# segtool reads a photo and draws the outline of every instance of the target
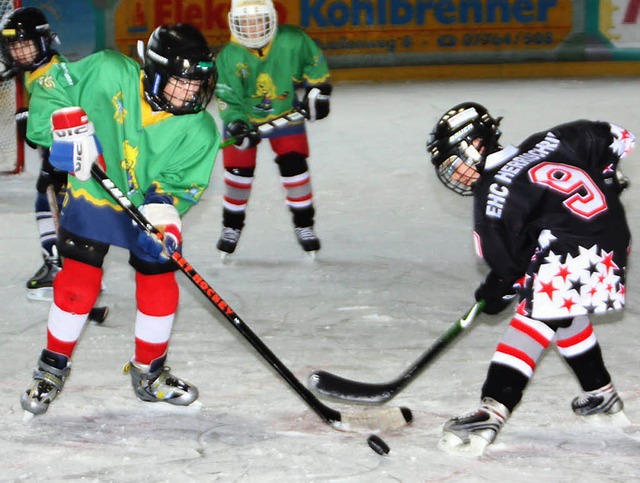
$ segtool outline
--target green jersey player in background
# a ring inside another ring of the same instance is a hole
[[[42,11],[33,7],[25,7],[13,10],[3,19],[0,34],[0,51],[5,69],[2,73],[2,81],[17,77],[17,82],[23,82],[28,96],[39,78],[47,73],[53,65],[67,60],[54,49],[54,43],[58,42],[57,35],[51,30],[48,20]],[[43,265],[27,282],[27,297],[33,300],[52,301],[52,282],[60,269],[61,263],[57,243],[57,233],[54,221],[56,207],[52,207],[47,196],[47,189],[51,187],[60,205],[66,190],[67,172],[55,169],[49,162],[49,152],[47,148],[30,143],[31,147],[37,150],[41,162],[36,187],[35,213],[41,248],[44,261]],[[24,139],[26,132],[28,109],[20,106],[16,114],[17,129]]]
[[[292,212],[295,235],[305,251],[314,252],[320,248],[320,242],[314,231],[314,209],[310,174],[307,162],[309,149],[304,120],[287,124],[266,134],[260,135],[254,125],[263,123],[299,108],[304,110],[309,121],[325,118],[329,112],[329,97],[332,89],[329,70],[322,52],[312,39],[301,29],[288,25],[278,25],[276,12],[272,0],[233,0],[229,14],[231,40],[220,52],[216,59],[219,76],[216,94],[225,137],[236,137],[237,143],[223,150],[224,177],[223,228],[217,247],[224,254],[233,253],[236,248],[244,223],[256,165],[257,145],[262,137],[268,137],[286,194],[286,202]],[[304,91],[302,100],[297,99],[296,90]]]
[[[216,74],[213,57],[201,32],[187,24],[158,27],[151,35],[146,49],[140,45],[144,69],[134,60],[118,52],[104,50],[73,63],[61,62],[40,79],[32,91],[28,136],[34,143],[51,147],[50,159],[53,165],[71,173],[60,220],[59,247],[65,263],[54,281],[54,298],[47,325],[47,344],[40,356],[31,387],[22,394],[21,403],[25,410],[36,415],[44,413],[62,389],[70,370],[70,359],[101,286],[103,260],[112,244],[129,250],[129,263],[135,270],[137,313],[135,323],[135,351],[128,368],[136,396],[144,401],[189,405],[198,397],[197,388],[171,374],[165,364],[172,327],[179,300],[179,291],[175,275],[176,265],[168,260],[170,255],[181,248],[181,218],[199,199],[209,182],[220,139],[214,119],[205,109],[212,97],[215,86]],[[90,174],[94,162],[101,163],[110,178],[163,234],[162,241],[140,229]]]

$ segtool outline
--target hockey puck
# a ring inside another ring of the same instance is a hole
[[[96,306],[91,309],[89,313],[88,319],[95,322],[100,324],[104,322],[107,317],[110,309],[106,306]]]
[[[390,447],[378,436],[373,434],[368,437],[367,442],[370,448],[380,455],[387,455],[390,451]]]

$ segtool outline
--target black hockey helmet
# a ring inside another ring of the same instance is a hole
[[[217,73],[213,55],[210,50],[206,40],[202,33],[192,25],[183,23],[172,25],[165,25],[156,28],[151,35],[145,48],[141,41],[138,45],[139,53],[143,61],[144,79],[144,87],[147,100],[154,109],[163,110],[176,114],[185,114],[196,113],[206,108],[212,97],[217,79]],[[168,81],[173,77],[200,81],[201,85],[198,91],[180,107],[173,106],[165,96],[164,91]]]
[[[450,109],[441,117],[430,135],[427,148],[438,177],[446,187],[464,196],[472,194],[473,184],[483,170],[486,156],[500,149],[498,141],[501,134],[499,125],[502,118],[493,118],[484,106],[471,102],[464,102]]]
[[[0,48],[3,62],[8,70],[32,71],[49,61],[57,52],[52,47],[53,42],[57,39],[57,35],[51,30],[47,19],[40,9],[32,7],[24,7],[15,9],[4,17],[0,29]],[[34,59],[26,63],[12,57],[10,47],[13,42],[32,40],[34,44]]]

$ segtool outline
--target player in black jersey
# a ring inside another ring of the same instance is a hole
[[[518,146],[502,147],[499,143],[501,118],[494,118],[479,104],[468,102],[454,107],[443,115],[432,132],[428,147],[438,178],[449,188],[462,195],[473,195],[476,251],[488,264],[491,271],[475,293],[476,300],[485,300],[484,313],[495,314],[501,312],[517,297],[518,303],[514,316],[494,353],[482,390],[480,407],[471,413],[449,420],[444,427],[440,446],[446,450],[480,453],[492,442],[520,400],[546,348],[553,343],[575,374],[584,393],[572,400],[572,410],[579,416],[603,417],[625,422],[623,403],[611,382],[589,316],[619,310],[624,307],[626,290],[625,280],[630,234],[620,196],[627,184],[617,165],[634,147],[634,136],[626,130],[610,123],[580,120],[560,125],[532,135]]]

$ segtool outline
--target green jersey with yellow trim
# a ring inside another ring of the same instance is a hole
[[[300,28],[289,25],[280,25],[274,38],[269,45],[262,49],[249,49],[232,40],[220,52],[216,59],[218,79],[216,90],[220,115],[224,123],[240,120],[250,123],[262,123],[292,110],[296,102],[295,90],[301,87],[329,83],[330,75],[327,63],[321,50],[313,40]]]
[[[53,111],[64,107],[77,106],[83,108],[95,127],[95,133],[102,146],[108,175],[136,206],[142,204],[148,190],[169,194],[181,215],[197,202],[209,182],[221,138],[213,117],[204,110],[198,113],[177,116],[163,111],[155,112],[145,100],[139,63],[117,51],[103,50],[76,62],[53,62],[31,87],[30,112],[27,137],[33,142],[46,147],[51,147],[52,139],[50,117]],[[81,198],[95,206],[111,206],[115,211],[119,209],[100,185],[93,179],[83,183],[70,175],[69,180],[70,197]]]

